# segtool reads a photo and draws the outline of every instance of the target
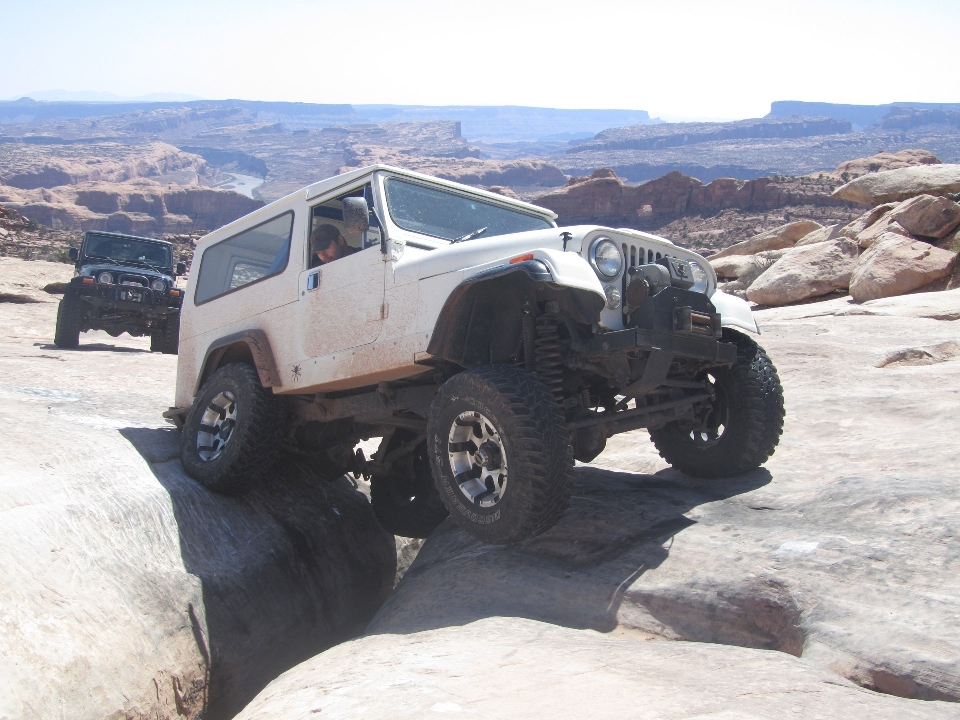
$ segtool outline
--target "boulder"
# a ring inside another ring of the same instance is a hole
[[[798,240],[796,246],[810,245],[831,240],[839,235],[840,226],[835,224],[817,229]]]
[[[886,203],[875,207],[869,210],[853,221],[844,226],[840,229],[839,234],[847,237],[856,240],[859,234],[871,226],[875,223],[888,212],[897,206],[897,203]]]
[[[394,538],[378,527],[366,499],[344,478],[334,483],[318,480],[302,460],[281,464],[267,483],[243,499],[213,495],[185,476],[179,464],[178,434],[158,416],[169,404],[177,357],[149,353],[149,338],[111,337],[101,331],[83,334],[79,351],[62,351],[51,344],[58,303],[38,287],[46,280],[32,266],[49,266],[52,272],[69,275],[70,266],[3,259],[3,275],[29,283],[48,302],[20,305],[0,303],[4,360],[0,367],[0,417],[5,420],[0,459],[0,718],[98,720],[104,718],[209,719],[231,718],[268,682],[291,666],[361,632],[393,585],[396,562]]]
[[[857,235],[856,240],[860,248],[869,248],[878,237],[886,233],[890,233],[906,237],[911,235],[898,223],[893,210],[884,215],[871,225]]]
[[[794,248],[757,278],[747,290],[748,300],[763,305],[781,305],[823,295],[846,288],[858,254],[857,244],[846,238],[840,237],[834,240]]]
[[[960,223],[960,205],[948,198],[928,195],[920,195],[903,202],[891,213],[899,225],[912,235],[940,239],[951,233]]]
[[[732,255],[709,261],[717,274],[718,278],[727,279],[735,279],[752,271],[758,267],[757,259],[756,255]]]
[[[834,171],[833,175],[846,179],[866,174],[912,166],[941,164],[941,160],[928,151],[920,149],[908,149],[892,153],[884,151],[868,157],[860,158],[840,163]]]
[[[832,193],[833,197],[850,202],[872,205],[905,200],[923,194],[942,196],[960,191],[960,164],[941,164],[913,166],[867,174],[853,180],[838,188]]]
[[[715,259],[732,255],[749,255],[764,251],[792,247],[799,240],[815,230],[823,227],[816,222],[804,220],[789,223],[764,232],[724,249],[708,258],[711,262]]]
[[[640,642],[518,618],[493,617],[457,627],[404,635],[380,635],[360,638],[311,659],[277,679],[237,716],[237,720],[313,720],[319,718],[364,718],[368,720],[402,720],[454,715],[488,718],[683,718],[707,720],[758,720],[765,718],[865,717],[894,720],[937,720],[949,718],[956,708],[946,703],[927,704],[866,692],[824,670],[781,653],[690,643]]]
[[[725,279],[742,279],[751,281],[781,257],[788,252],[790,248],[781,248],[783,249],[763,251],[752,255],[732,255],[710,261],[719,277]]]
[[[957,264],[957,254],[931,245],[922,241],[904,237],[893,233],[885,233],[880,235],[860,257],[851,275],[849,287],[851,296],[859,302],[900,295],[907,293],[950,274]]]

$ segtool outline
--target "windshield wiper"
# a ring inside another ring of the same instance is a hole
[[[469,240],[474,238],[478,236],[488,230],[488,225],[471,232],[452,241],[451,240],[451,244],[455,243]]]

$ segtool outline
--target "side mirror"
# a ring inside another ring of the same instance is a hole
[[[75,247],[70,247],[68,251],[68,256],[71,261],[76,262],[79,258],[79,249]]]
[[[342,209],[345,233],[350,234],[356,234],[366,232],[369,228],[369,208],[365,199],[361,197],[347,197],[342,202]]]
[[[179,261],[176,266],[176,275],[184,275],[187,270],[186,263],[182,261]]]

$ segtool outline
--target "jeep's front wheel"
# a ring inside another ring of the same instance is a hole
[[[181,434],[181,461],[187,473],[210,490],[227,495],[241,494],[262,477],[275,461],[285,430],[285,410],[280,399],[274,396],[270,389],[262,386],[256,370],[248,364],[232,363],[217,370],[202,387],[186,418]]]
[[[371,481],[371,504],[375,515],[382,528],[395,535],[413,538],[426,538],[447,517],[448,512],[441,499],[432,476],[426,441],[422,441],[411,451],[394,461],[390,472],[382,474],[373,474]],[[387,454],[399,450],[403,443],[416,440],[412,433],[398,430],[391,438],[387,446]]]
[[[689,475],[708,478],[723,477],[742,473],[759,467],[772,455],[779,442],[784,420],[783,390],[774,366],[762,348],[751,339],[734,331],[724,330],[724,340],[737,345],[737,361],[732,367],[712,370],[703,377],[715,395],[709,411],[695,423],[676,421],[650,431],[650,437],[662,457],[673,467]]]
[[[72,349],[79,347],[79,335],[81,330],[82,314],[82,307],[80,297],[68,291],[62,298],[58,307],[54,343],[59,348]]]
[[[432,404],[428,425],[428,448],[436,482],[442,499],[454,520],[465,530],[484,542],[496,544],[514,543],[540,534],[556,524],[568,503],[572,485],[573,451],[564,416],[553,395],[535,375],[519,367],[507,365],[492,365],[463,372],[453,377],[440,388]]]

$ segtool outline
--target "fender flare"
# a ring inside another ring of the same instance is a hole
[[[222,337],[210,344],[205,354],[194,390],[194,397],[198,394],[203,384],[219,365],[221,360],[230,348],[240,345],[245,345],[248,350],[261,382],[264,387],[281,387],[282,384],[270,343],[264,331],[257,329],[250,329]]]
[[[563,310],[589,324],[599,314],[603,301],[590,292],[557,284],[548,266],[537,260],[528,260],[508,265],[494,267],[467,278],[450,293],[437,319],[427,349],[428,354],[468,367],[489,363],[508,362],[520,338],[521,308],[527,303],[535,303],[544,295],[557,298]],[[497,292],[481,293],[480,288],[497,284]],[[515,316],[508,311],[516,309]]]

